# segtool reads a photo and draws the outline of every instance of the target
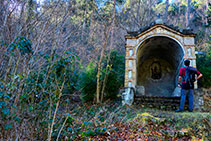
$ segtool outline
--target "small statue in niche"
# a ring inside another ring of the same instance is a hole
[[[154,79],[160,79],[162,75],[161,68],[161,66],[159,62],[153,62],[151,66],[150,67],[150,73],[151,71],[150,75],[151,73],[151,78]]]

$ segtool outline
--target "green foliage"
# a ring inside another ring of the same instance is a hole
[[[19,36],[17,36],[14,42],[11,43],[9,47],[9,51],[12,53],[17,47],[23,56],[25,53],[33,53],[31,42],[25,37]]]
[[[209,43],[208,45],[208,49],[205,55],[197,55],[196,64],[197,62],[197,68],[203,75],[203,76],[199,81],[199,86],[201,87],[210,88],[211,86],[211,44]],[[210,39],[209,42],[211,41]]]
[[[82,72],[82,75],[80,83],[81,93],[81,99],[84,101],[93,101],[96,93],[96,89],[97,81],[96,77],[97,73],[97,69],[96,65],[94,65],[91,61],[88,66],[86,68],[84,72]]]
[[[19,119],[18,115],[16,113],[16,108],[12,103],[8,102],[12,96],[9,92],[9,94],[3,91],[3,85],[4,84],[0,83],[0,111],[0,124],[4,125],[0,127],[0,129],[3,133],[4,130],[7,131],[11,129],[12,129],[13,122],[12,124],[11,120],[17,121],[15,122],[20,122]]]
[[[7,134],[12,131],[14,126],[19,126],[21,120],[25,118],[29,119],[32,126],[37,127],[34,129],[37,133],[45,135],[36,139],[41,140],[47,136],[48,126],[52,121],[51,117],[46,116],[50,111],[54,111],[58,100],[59,91],[58,87],[61,87],[64,83],[64,88],[62,89],[62,93],[68,95],[68,97],[62,97],[62,102],[66,98],[71,99],[71,95],[76,91],[78,83],[80,71],[78,71],[81,67],[80,63],[80,59],[75,53],[69,52],[59,55],[54,51],[50,56],[41,52],[40,51],[38,55],[29,57],[28,60],[32,62],[29,63],[35,63],[38,59],[42,61],[44,65],[40,64],[35,66],[36,67],[27,72],[23,71],[23,63],[26,63],[21,61],[14,66],[7,66],[4,68],[10,72],[7,77],[0,77],[0,126],[1,133],[0,137],[7,138]],[[8,57],[12,57],[15,61],[21,55],[32,53],[30,41],[24,37],[20,37],[15,40],[15,42],[10,44],[9,47]],[[2,42],[1,46],[6,46],[7,44]],[[25,64],[25,68],[31,65],[29,64]],[[15,106],[15,102],[13,102],[17,100],[17,104]],[[9,71],[11,70],[17,70],[18,71]]]
[[[113,51],[111,54],[110,67],[111,67],[109,72],[108,73],[108,80],[106,84],[106,88],[105,91],[106,95],[105,96],[106,99],[115,99],[120,88],[123,87],[124,83],[124,79],[125,63],[125,59],[123,55],[118,54],[118,52],[117,51]]]
[[[173,4],[169,6],[168,11],[170,15],[176,16],[179,12],[179,7],[175,4]]]
[[[78,88],[78,84],[80,77],[80,73],[79,69],[81,68],[80,60],[79,56],[74,53],[66,52],[64,53],[68,56],[65,57],[61,56],[61,57],[56,63],[54,66],[55,70],[56,68],[56,73],[57,77],[59,77],[63,74],[65,74],[65,84],[63,92],[65,94],[73,94]]]
[[[162,2],[158,4],[154,7],[154,9],[152,10],[158,11],[160,11],[158,12],[163,14],[165,11],[165,3]]]
[[[79,64],[80,59],[77,55],[69,52],[65,52],[64,55],[55,55],[52,57],[47,56],[49,55],[43,55],[43,54],[39,57],[42,57],[44,61],[45,59],[46,65],[39,71],[41,72],[36,71],[32,72],[31,73],[28,78],[27,81],[30,85],[28,86],[32,87],[29,89],[33,89],[35,87],[39,90],[42,88],[47,88],[51,87],[51,83],[56,81],[54,80],[61,81],[65,80],[65,87],[63,93],[73,93],[76,89],[78,81],[77,83],[77,81],[79,77],[79,73],[78,69],[80,68],[80,62]],[[58,61],[56,61],[51,64],[51,60],[52,58],[56,60]],[[52,64],[52,69],[51,67]]]
[[[102,74],[100,79],[102,86],[101,84],[101,88],[102,90],[103,81],[106,74],[107,76],[107,82],[106,80],[105,91],[105,98],[108,99],[115,99],[120,88],[121,87],[123,87],[124,81],[124,66],[125,68],[124,60],[124,56],[120,55],[119,55],[117,51],[113,51],[111,54],[110,63],[108,64],[106,64],[106,59],[104,60],[104,64]],[[85,71],[82,75],[81,81],[80,84],[82,94],[81,97],[83,101],[93,101],[94,98],[96,93],[96,84],[97,78],[96,80],[97,70],[97,66],[95,65],[91,62],[87,67]],[[106,67],[108,67],[107,75],[106,73]]]

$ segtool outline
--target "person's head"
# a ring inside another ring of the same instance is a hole
[[[189,66],[190,64],[190,60],[185,60],[184,63],[185,66]]]

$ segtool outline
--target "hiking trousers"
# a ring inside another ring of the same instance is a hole
[[[194,90],[192,89],[186,89],[188,90],[184,89],[181,89],[181,96],[180,105],[179,109],[182,111],[184,111],[184,107],[187,93],[188,91],[189,108],[188,106],[189,110],[189,111],[193,111],[193,104],[194,98],[193,94]]]

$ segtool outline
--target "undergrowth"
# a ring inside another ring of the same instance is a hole
[[[88,104],[78,105],[69,112],[67,121],[60,137],[67,140],[80,140],[89,139],[93,140],[98,139],[116,139],[123,140],[138,139],[147,140],[168,139],[172,140],[183,139],[210,139],[210,131],[211,113],[201,113],[197,112],[189,113],[186,112],[182,113],[177,113],[170,111],[162,111],[157,109],[147,108],[142,108],[139,106],[122,106],[116,103],[110,104],[108,103],[103,105],[96,105]],[[55,138],[57,134],[55,131]]]

